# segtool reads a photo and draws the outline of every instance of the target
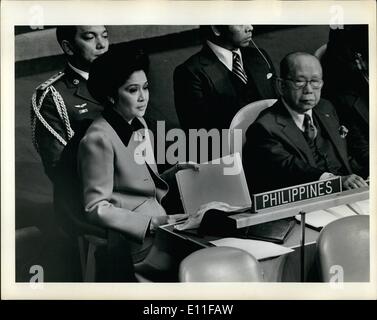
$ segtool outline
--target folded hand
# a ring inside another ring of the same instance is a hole
[[[354,189],[362,187],[367,187],[368,185],[363,178],[357,175],[353,174],[345,176],[343,176],[341,178],[343,187],[346,189]]]

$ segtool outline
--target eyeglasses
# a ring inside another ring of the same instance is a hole
[[[309,82],[313,89],[319,89],[323,86],[323,82],[324,83],[322,79],[317,79],[306,81],[308,80],[296,80],[287,78],[285,79],[281,79],[283,80],[290,81],[295,89],[303,89]]]

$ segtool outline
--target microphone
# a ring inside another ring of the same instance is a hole
[[[269,62],[265,56],[255,43],[251,37],[251,42],[252,42],[254,46],[262,57],[267,64],[269,69],[271,70],[271,66]],[[266,78],[269,79],[274,75],[270,72],[266,74]]]

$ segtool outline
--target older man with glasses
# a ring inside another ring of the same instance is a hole
[[[257,120],[251,125],[246,134],[246,142],[243,153],[244,168],[251,191],[255,193],[329,178],[335,176],[341,176],[343,188],[350,189],[367,186],[366,182],[360,177],[352,173],[352,169],[348,161],[346,142],[347,128],[340,124],[335,109],[331,103],[321,98],[321,90],[323,85],[321,64],[315,56],[302,52],[293,52],[282,59],[280,66],[280,77],[278,81],[278,87],[280,98],[277,103],[260,114]]]

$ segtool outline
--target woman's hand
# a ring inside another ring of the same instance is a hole
[[[190,162],[185,162],[177,163],[174,167],[176,171],[174,172],[176,173],[181,170],[190,169],[194,170],[195,171],[199,171],[199,164],[195,163],[196,162],[188,161]]]
[[[189,216],[189,214],[176,214],[172,215],[168,215],[168,223],[170,224],[179,222],[188,218]]]
[[[152,233],[160,226],[166,224],[170,224],[178,222],[187,218],[188,218],[189,215],[187,214],[176,214],[174,215],[168,215],[152,217],[151,219],[150,226],[150,230]]]
[[[151,218],[150,226],[150,230],[152,234],[160,225],[168,224],[168,216],[166,215],[162,215],[164,216],[156,216]]]
[[[195,171],[199,171],[199,164],[198,164],[194,162],[191,161],[187,162],[180,162],[175,165],[162,173],[161,175],[164,180],[170,181],[173,179],[174,179],[175,174],[179,171],[187,169],[191,169]]]

